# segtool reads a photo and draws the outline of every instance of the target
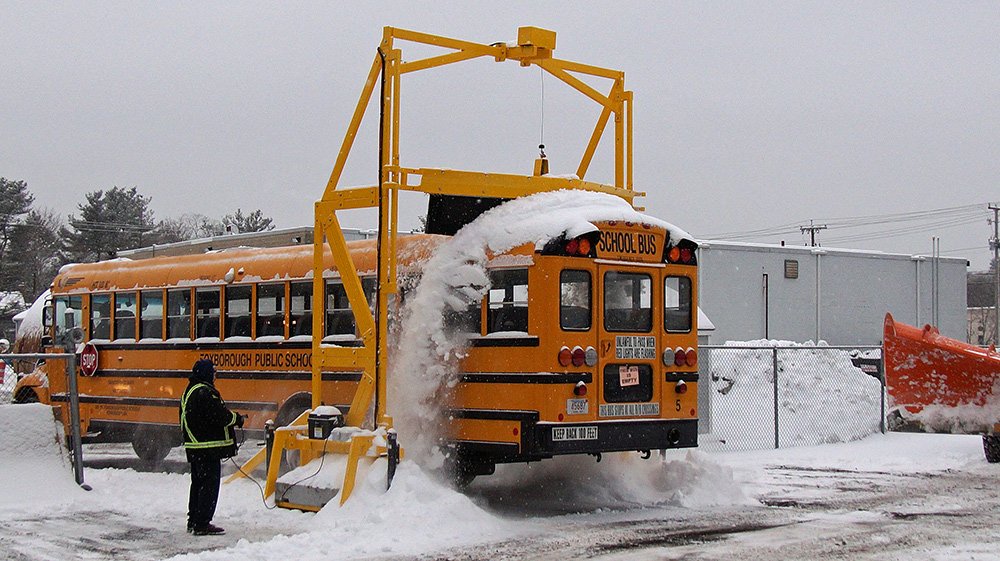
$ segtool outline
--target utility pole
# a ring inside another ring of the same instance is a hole
[[[800,226],[800,232],[804,233],[809,230],[810,234],[810,247],[816,247],[816,231],[827,229],[829,227],[826,225],[814,225],[814,221],[810,219],[810,226]]]
[[[993,224],[994,228],[994,235],[990,242],[990,246],[994,254],[993,264],[994,274],[994,336],[993,343],[1000,346],[1000,224],[997,223],[1000,218],[1000,207],[990,204],[988,208],[994,212]]]

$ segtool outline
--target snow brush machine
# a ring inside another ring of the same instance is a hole
[[[312,303],[326,301],[325,280],[339,275],[355,321],[358,344],[340,345],[324,339],[323,314],[312,314],[311,406],[287,425],[268,429],[268,446],[244,464],[230,480],[242,477],[260,465],[267,463],[266,496],[273,495],[276,506],[316,512],[332,501],[346,502],[365,472],[384,461],[388,487],[403,454],[387,410],[389,306],[398,296],[397,269],[397,219],[399,191],[429,194],[428,223],[436,217],[463,217],[457,222],[467,223],[489,208],[510,200],[539,193],[571,189],[598,192],[616,196],[629,202],[645,193],[632,191],[632,92],[624,89],[624,72],[554,58],[556,32],[534,27],[519,27],[516,41],[482,44],[400,29],[386,27],[322,197],[315,205]],[[600,114],[574,175],[550,176],[542,144],[530,176],[399,166],[400,86],[402,75],[482,57],[498,62],[515,61],[522,67],[536,66],[600,105]],[[339,211],[373,208],[378,210],[377,252],[373,303],[369,303],[338,218]],[[339,186],[345,164],[373,95],[378,98],[378,182],[375,186],[343,188]],[[614,185],[583,181],[606,127],[614,131]],[[322,402],[324,379],[332,374],[356,376],[357,390],[345,412]],[[448,52],[406,61],[396,43],[406,42]],[[603,93],[580,78],[610,81],[610,91]]]
[[[1000,463],[1000,356],[993,345],[983,348],[943,336],[931,324],[920,328],[897,322],[887,313],[884,322],[883,352],[889,408],[887,416],[888,429],[899,431],[930,432],[961,434],[982,434],[985,456],[989,463]]]

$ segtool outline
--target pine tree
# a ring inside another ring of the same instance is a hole
[[[135,186],[127,189],[116,186],[107,191],[99,190],[86,194],[86,202],[78,205],[81,217],[69,216],[70,229],[63,228],[63,235],[67,241],[67,250],[74,260],[84,262],[116,257],[119,250],[141,247],[150,241],[150,237],[146,234],[153,229],[153,214],[149,206],[151,199],[140,194]]]
[[[52,209],[31,210],[23,222],[14,228],[9,255],[13,271],[11,288],[20,291],[27,302],[31,302],[48,287],[62,265],[66,263],[66,258],[62,250],[62,242],[59,233],[63,223]]]
[[[258,209],[246,215],[238,208],[234,214],[228,214],[223,218],[222,222],[227,225],[231,225],[235,226],[239,233],[269,231],[275,228],[272,218],[263,216],[262,211]]]
[[[0,282],[7,282],[13,272],[9,270],[9,261],[7,254],[15,228],[29,211],[34,199],[33,195],[28,191],[26,182],[19,180],[9,180],[0,176]]]

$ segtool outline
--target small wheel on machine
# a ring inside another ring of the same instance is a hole
[[[983,442],[985,457],[989,463],[1000,463],[1000,435],[994,434],[983,434]]]

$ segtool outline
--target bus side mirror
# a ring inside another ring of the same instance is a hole
[[[54,306],[50,303],[44,306],[42,312],[42,322],[43,326],[47,329],[52,327],[53,323],[54,315]]]

